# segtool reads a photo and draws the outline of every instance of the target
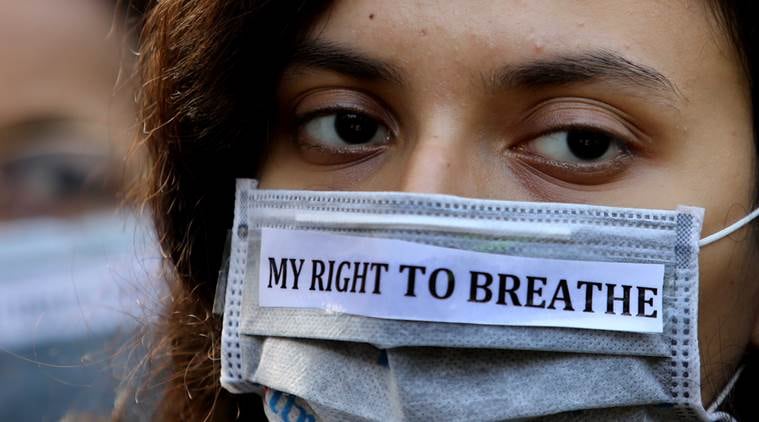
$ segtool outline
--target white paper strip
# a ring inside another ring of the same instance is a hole
[[[498,325],[564,327],[635,332],[662,332],[662,293],[664,266],[660,264],[616,263],[519,257],[451,249],[398,240],[350,236],[300,230],[262,229],[259,280],[259,306],[267,307],[311,308],[356,315],[392,319]]]

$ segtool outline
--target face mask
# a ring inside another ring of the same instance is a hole
[[[110,332],[118,328],[130,326],[141,320],[141,304],[147,292],[154,295],[159,287],[154,283],[161,259],[149,220],[130,213],[110,210],[67,219],[41,218],[9,221],[0,224],[0,331],[0,348],[17,350],[54,341],[66,340]]]
[[[550,420],[705,420],[722,415],[705,411],[701,401],[697,330],[699,237],[704,210],[682,206],[674,211],[618,208],[583,205],[480,200],[441,195],[382,192],[336,192],[257,190],[255,181],[239,179],[226,285],[224,293],[221,384],[230,392],[263,394],[268,414],[285,420],[502,420],[541,417]],[[701,242],[702,246],[740,228],[756,214]]]

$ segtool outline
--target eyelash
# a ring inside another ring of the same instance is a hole
[[[634,130],[619,122],[619,117],[602,117],[613,121],[605,125],[581,123],[556,124],[544,123],[562,119],[573,120],[572,115],[587,105],[576,108],[569,106],[552,110],[549,104],[539,118],[528,116],[523,126],[548,126],[547,128],[519,137],[505,149],[504,154],[512,156],[546,174],[565,180],[580,184],[592,184],[603,183],[624,170],[631,159],[638,155],[639,141],[635,139]],[[324,164],[342,164],[361,161],[385,150],[398,136],[391,123],[362,107],[332,104],[294,116],[295,126],[294,140],[302,150],[308,149],[314,162]],[[331,115],[338,113],[356,113],[368,117],[386,129],[389,136],[387,144],[379,145],[353,145],[342,147],[327,146],[305,140],[302,134],[307,124],[317,118]],[[571,132],[577,136],[577,132],[608,137],[612,142],[609,147],[618,153],[609,159],[598,162],[578,162],[555,160],[530,150],[530,145],[544,137],[564,133],[569,137]],[[624,135],[608,126],[618,125],[629,133]],[[543,120],[536,124],[533,120]],[[585,114],[592,112],[584,109]],[[583,120],[575,116],[574,120]],[[600,112],[593,112],[597,117]]]
[[[534,135],[527,136],[522,140],[515,142],[511,149],[520,149],[524,144],[539,138],[545,136],[557,133],[575,131],[605,135],[620,142],[624,148],[624,151],[629,154],[635,154],[637,151],[637,142],[628,138],[630,137],[620,134],[615,131],[605,127],[600,127],[596,125],[582,124],[578,122],[573,124],[564,124],[552,127],[541,131]]]
[[[301,139],[300,133],[304,130],[306,125],[317,118],[339,113],[353,113],[368,117],[387,129],[391,141],[397,137],[392,124],[379,117],[374,113],[366,111],[364,108],[352,106],[332,105],[299,114],[294,117],[294,140],[297,145],[306,146],[327,151],[334,150],[335,154],[345,152],[337,149],[325,147],[306,142]],[[350,147],[355,151],[363,148],[358,147]],[[375,151],[376,148],[365,148],[362,149]]]
[[[560,132],[569,131],[584,131],[608,135],[623,142],[630,153],[635,152],[637,142],[629,140],[627,136],[623,135],[604,127],[586,124],[564,124],[551,127],[542,131],[525,136],[514,144],[511,148],[518,147],[526,142],[544,136]],[[293,122],[297,132],[313,119],[326,116],[333,114],[350,112],[363,115],[375,120],[386,127],[392,132],[391,125],[385,122],[381,119],[359,107],[341,106],[329,106],[303,113],[294,117]],[[394,133],[391,134],[395,137]]]
[[[295,104],[288,115],[293,116],[292,121],[296,130],[300,130],[309,120],[341,112],[351,112],[363,115],[383,124],[395,134],[390,123],[382,116],[387,108],[383,102],[371,94],[355,89],[332,87],[326,87],[308,91],[295,98],[291,104]],[[302,104],[311,102],[325,103],[329,105],[316,106],[312,109],[304,112],[298,112],[298,108],[310,108]],[[373,107],[381,111],[372,111]]]
[[[294,121],[296,127],[300,127],[309,121],[317,117],[321,117],[335,113],[346,112],[353,112],[368,116],[374,119],[377,119],[377,117],[363,109],[357,107],[333,105],[306,112],[295,116]]]

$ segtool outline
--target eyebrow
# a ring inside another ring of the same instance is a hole
[[[597,50],[569,55],[560,55],[552,58],[515,65],[506,65],[487,75],[483,75],[486,91],[493,92],[517,88],[528,89],[602,81],[609,81],[646,89],[658,94],[668,100],[681,96],[675,84],[660,72],[652,67],[634,62],[611,50]],[[358,79],[389,82],[399,85],[405,85],[402,69],[347,46],[334,42],[316,39],[304,41],[297,45],[290,57],[289,65],[295,68],[316,68],[329,70]]]
[[[669,97],[681,97],[679,91],[674,83],[654,68],[634,62],[614,52],[606,50],[600,50],[570,55],[564,55],[514,66],[508,65],[501,68],[485,79],[486,88],[490,91],[518,88],[535,88],[573,84],[603,80],[621,83],[652,90]]]
[[[31,139],[68,130],[76,129],[78,123],[75,119],[66,117],[58,114],[39,114],[16,121],[5,123],[0,123],[0,139]]]
[[[320,40],[306,40],[296,46],[290,58],[289,64],[294,67],[317,68],[329,70],[359,79],[377,81],[385,81],[404,86],[401,69],[377,59],[372,58],[356,50],[337,43]]]

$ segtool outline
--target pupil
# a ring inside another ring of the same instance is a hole
[[[594,160],[603,156],[608,150],[611,144],[612,140],[610,136],[602,133],[589,131],[575,131],[568,131],[567,138],[567,143],[570,150],[575,156],[583,160]]]
[[[334,126],[337,133],[343,141],[349,144],[361,144],[369,142],[374,136],[378,129],[378,124],[372,119],[364,115],[356,113],[338,113],[335,118]]]

